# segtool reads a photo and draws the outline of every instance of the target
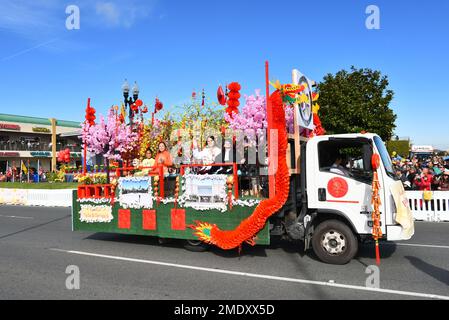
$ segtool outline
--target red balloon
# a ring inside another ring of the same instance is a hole
[[[143,105],[143,104],[142,100],[138,99],[135,101],[136,106],[139,107]]]
[[[226,97],[223,91],[223,89],[221,85],[220,85],[217,91],[217,98],[220,105],[225,105],[226,103]]]

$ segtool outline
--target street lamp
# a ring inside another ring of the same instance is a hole
[[[125,81],[122,86],[122,90],[124,98],[125,108],[129,106],[129,120],[131,127],[133,123],[134,112],[131,107],[138,99],[139,92],[139,88],[136,81],[134,84],[132,90],[132,99],[129,95],[130,88],[126,78]]]

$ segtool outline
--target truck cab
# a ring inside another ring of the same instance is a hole
[[[372,239],[372,193],[373,173],[372,160],[373,154],[379,154],[381,161],[377,171],[380,187],[381,205],[380,209],[382,240],[394,241],[410,239],[413,234],[413,219],[409,209],[402,184],[395,176],[387,150],[382,140],[378,135],[369,133],[362,134],[349,134],[318,136],[302,141],[290,137],[291,145],[289,155],[290,159],[296,159],[297,167],[292,170],[291,179],[293,192],[289,198],[296,197],[297,218],[292,222],[291,204],[281,215],[285,217],[285,229],[290,238],[304,240],[306,249],[312,247],[316,255],[324,262],[335,264],[345,264],[357,254],[359,243]],[[398,206],[401,210],[401,219],[396,218]],[[294,167],[294,160],[290,160],[290,168]],[[294,150],[301,155],[296,155]],[[399,219],[403,224],[398,223]]]

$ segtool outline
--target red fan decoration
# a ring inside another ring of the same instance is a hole
[[[217,97],[219,104],[224,106],[225,105],[227,100],[223,90],[222,86],[220,85],[217,91]]]
[[[238,100],[241,96],[239,92],[241,88],[240,84],[236,82],[233,82],[228,85],[229,92],[228,95],[227,103],[228,107],[226,111],[232,118],[234,113],[238,114],[238,106],[240,105],[239,100]]]

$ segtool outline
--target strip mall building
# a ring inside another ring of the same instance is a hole
[[[50,171],[56,169],[57,152],[67,148],[71,150],[72,165],[81,166],[81,142],[78,137],[81,131],[81,127],[79,122],[59,120],[52,118],[42,118],[5,114],[0,114],[0,172],[5,172],[7,166],[19,168],[22,160],[27,167],[37,168],[39,159],[39,166],[45,171]]]

